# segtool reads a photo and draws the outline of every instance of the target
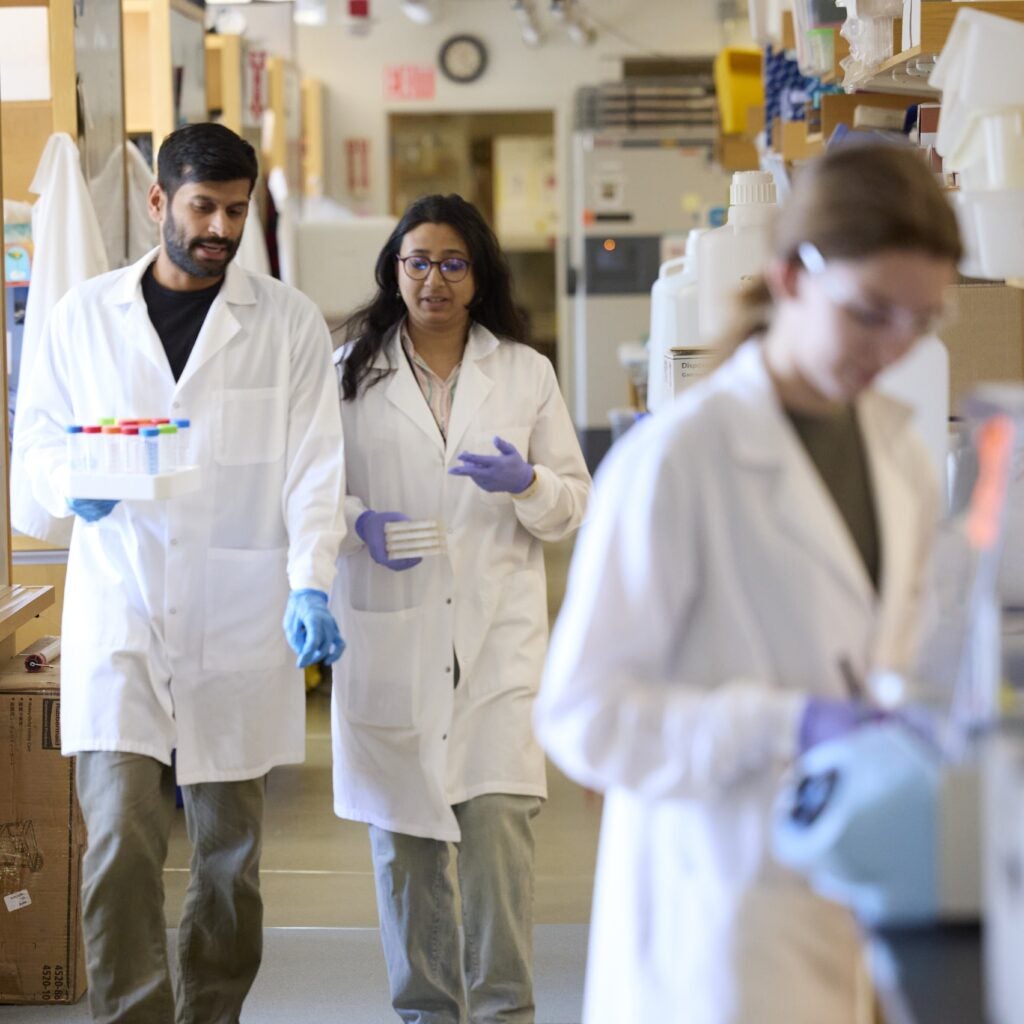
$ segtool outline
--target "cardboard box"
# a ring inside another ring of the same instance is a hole
[[[956,286],[956,308],[953,320],[939,332],[949,351],[950,363],[950,409],[956,413],[962,400],[976,385],[989,381],[1024,381],[1024,290],[997,283],[969,283]]]
[[[59,719],[60,695],[59,663],[36,673],[26,672],[23,657],[0,666],[0,922],[0,1003],[70,1003],[79,1000],[86,987],[80,912],[80,867],[85,844],[85,830],[75,792],[75,760],[61,756]]]

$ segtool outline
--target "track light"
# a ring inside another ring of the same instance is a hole
[[[438,14],[437,5],[433,0],[402,0],[401,5],[402,14],[417,24],[425,25],[434,22]]]
[[[593,42],[596,37],[596,32],[586,21],[584,17],[578,10],[576,0],[551,0],[549,11],[552,19],[564,23],[566,27],[566,31],[572,41],[578,45],[585,46]]]
[[[522,39],[527,45],[532,47],[540,44],[542,35],[533,4],[533,0],[512,0],[511,5],[513,11],[516,15],[519,23]]]

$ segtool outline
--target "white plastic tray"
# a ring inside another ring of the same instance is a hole
[[[88,498],[130,500],[164,500],[193,492],[199,489],[201,482],[201,467],[190,466],[160,474],[128,473],[113,474],[109,473],[71,472],[69,480],[69,496],[73,498]]]

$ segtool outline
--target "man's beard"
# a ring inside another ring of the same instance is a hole
[[[194,238],[186,240],[169,210],[164,226],[163,237],[165,250],[172,263],[181,270],[193,277],[214,279],[223,276],[227,265],[234,258],[240,241],[220,237]],[[220,246],[226,250],[226,259],[215,264],[207,263],[196,258],[193,254],[193,250],[204,244]]]

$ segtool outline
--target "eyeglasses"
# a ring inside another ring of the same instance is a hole
[[[808,273],[820,281],[829,300],[839,308],[855,323],[866,330],[882,332],[904,336],[921,337],[935,333],[951,318],[953,311],[951,297],[947,298],[940,309],[920,312],[883,301],[872,300],[858,294],[856,286],[828,274],[829,265],[816,246],[808,242],[798,245],[798,255],[801,263]]]
[[[395,257],[403,266],[405,273],[410,279],[419,281],[424,280],[429,276],[433,266],[437,266],[443,279],[451,283],[456,283],[464,279],[468,274],[471,264],[468,260],[458,257],[449,257],[436,262],[425,257],[413,255],[404,257],[400,256]]]

